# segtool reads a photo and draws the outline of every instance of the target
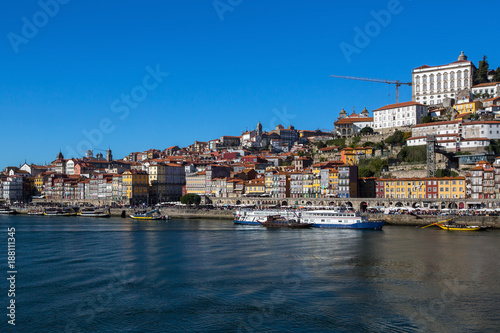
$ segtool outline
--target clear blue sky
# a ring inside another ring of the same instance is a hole
[[[0,168],[25,162],[43,163],[52,161],[60,149],[67,158],[86,148],[84,130],[93,132],[94,148],[112,148],[115,158],[122,158],[130,152],[154,148],[163,149],[172,145],[187,146],[195,140],[205,141],[225,135],[240,135],[247,127],[252,129],[259,120],[266,130],[280,123],[302,129],[331,129],[341,109],[360,111],[365,106],[370,110],[394,102],[394,85],[329,78],[330,74],[360,76],[411,81],[411,69],[425,64],[438,65],[455,61],[461,50],[476,64],[486,54],[492,67],[500,66],[499,46],[494,32],[498,30],[498,22],[487,15],[500,9],[498,1],[482,1],[480,5],[464,1],[437,1],[401,0],[399,7],[391,1],[359,1],[221,0],[217,2],[196,0],[170,1],[99,1],[59,0],[68,3],[47,7],[53,16],[43,14],[39,1],[2,1],[0,14],[0,99],[1,121]],[[358,53],[351,54],[349,63],[340,47],[341,42],[355,46],[355,27],[365,30],[367,26],[373,28],[368,46],[358,43]],[[387,10],[390,5],[393,15],[377,29],[371,11]],[[158,84],[148,76],[147,66],[154,70],[158,64],[160,71],[170,73]],[[120,99],[133,91],[140,101],[129,108]],[[411,100],[410,87],[402,87],[400,101]],[[39,27],[35,32],[28,27],[35,22]]]

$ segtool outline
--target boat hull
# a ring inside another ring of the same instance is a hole
[[[108,213],[86,213],[88,214],[83,213],[79,213],[78,216],[85,217],[110,217],[110,214]]]
[[[444,230],[453,231],[479,231],[483,229],[479,226],[473,226],[461,227],[441,225],[438,224],[439,227]]]
[[[381,230],[386,221],[371,221],[369,222],[363,222],[348,224],[341,224],[313,223],[312,226],[314,228],[326,228],[349,229],[362,229]],[[234,224],[245,225],[256,225],[258,226],[262,224],[257,221],[251,221],[233,220]]]
[[[342,224],[320,223],[315,223],[314,222],[313,227],[318,228],[326,228],[347,229],[363,229],[380,230],[382,229],[384,224],[385,224],[385,221],[370,221],[368,222],[363,222],[348,224]]]

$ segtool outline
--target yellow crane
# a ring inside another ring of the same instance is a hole
[[[388,80],[382,79],[364,78],[348,76],[332,75],[330,75],[330,77],[341,78],[355,80],[367,81],[391,84],[395,84],[396,86],[396,103],[399,103],[399,88],[401,85],[405,85],[412,86],[412,82],[402,82],[398,80]]]

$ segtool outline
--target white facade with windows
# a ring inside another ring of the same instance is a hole
[[[484,94],[489,95],[485,98],[491,98],[500,97],[500,82],[492,82],[490,83],[485,83],[477,85],[472,87],[472,95],[479,95],[482,100]]]
[[[470,93],[472,87],[475,68],[474,64],[470,61],[467,58],[462,52],[457,61],[446,65],[438,66],[430,66],[426,65],[416,68],[412,72],[412,101],[428,105],[441,104],[445,98],[453,98],[457,100],[460,92],[465,91]]]
[[[394,104],[384,106],[373,111],[373,125],[375,131],[394,128],[412,126],[420,123],[423,117],[428,114],[428,110],[427,106],[414,102],[406,102],[402,103]]]

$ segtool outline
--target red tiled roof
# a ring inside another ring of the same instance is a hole
[[[495,86],[500,84],[500,82],[490,82],[486,83],[482,83],[477,85],[472,86],[472,88],[476,88],[490,86]]]
[[[389,109],[403,107],[415,105],[426,106],[424,105],[416,102],[410,101],[411,102],[406,102],[393,104],[387,105],[383,107],[373,110],[374,112],[377,111]]]
[[[360,122],[373,122],[373,117],[356,117],[352,118],[346,117],[348,118],[343,118],[336,121],[334,124],[342,124]]]

